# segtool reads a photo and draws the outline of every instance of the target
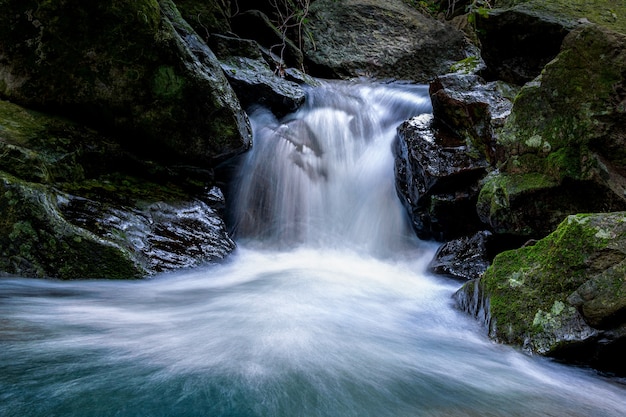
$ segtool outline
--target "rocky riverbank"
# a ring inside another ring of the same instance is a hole
[[[297,109],[305,99],[304,89],[321,78],[373,77],[429,84],[434,113],[401,124],[395,146],[397,187],[419,237],[443,243],[432,270],[468,281],[456,296],[461,307],[482,318],[494,338],[539,353],[590,364],[609,371],[626,373],[618,352],[626,341],[622,232],[626,208],[626,83],[626,7],[611,1],[474,1],[324,0],[286,2],[281,6],[268,1],[188,0],[106,1],[93,5],[78,1],[48,2],[5,0],[0,18],[0,210],[0,269],[4,275],[62,278],[133,278],[225,259],[235,246],[223,217],[229,161],[253,146],[246,109],[261,104],[280,117]]]

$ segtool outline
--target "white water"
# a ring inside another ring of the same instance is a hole
[[[626,416],[626,388],[586,370],[560,365],[489,341],[477,323],[454,308],[451,296],[459,285],[424,272],[436,247],[413,238],[393,188],[393,162],[390,149],[395,125],[412,114],[430,110],[421,87],[333,85],[314,91],[307,108],[279,123],[262,110],[254,115],[256,146],[245,162],[233,211],[240,248],[227,263],[140,281],[59,282],[23,279],[0,279],[0,416],[338,416],[402,417],[407,416]],[[301,137],[303,131],[317,136]]]

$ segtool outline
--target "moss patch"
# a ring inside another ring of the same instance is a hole
[[[512,251],[503,252],[496,257],[482,279],[482,284],[490,299],[491,315],[496,324],[496,336],[506,342],[521,345],[534,336],[546,331],[555,331],[555,327],[562,318],[566,322],[573,313],[572,307],[566,300],[573,292],[589,279],[589,263],[596,254],[606,248],[611,241],[603,232],[604,228],[592,220],[594,216],[581,214],[569,217],[550,235],[531,246]],[[624,218],[626,214],[622,213],[614,215]]]

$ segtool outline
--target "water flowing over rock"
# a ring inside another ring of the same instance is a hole
[[[393,167],[393,156],[389,150],[398,124],[406,118],[430,110],[425,86],[402,83],[341,83],[323,82],[318,87],[308,90],[306,102],[297,112],[278,119],[266,108],[257,108],[251,115],[255,136],[255,148],[241,159],[240,172],[232,186],[231,210],[236,237],[247,242],[252,238],[267,247],[292,247],[304,244],[309,246],[358,248],[368,253],[392,255],[403,250],[414,237],[404,211],[397,197],[392,177],[384,174]]]
[[[403,79],[425,83],[439,74],[448,72],[451,64],[466,57],[464,36],[453,27],[421,14],[401,0],[317,0],[311,4],[305,30],[308,35],[305,39],[305,62],[311,74],[325,78],[346,78],[362,76]]]
[[[626,212],[569,216],[552,234],[533,245],[499,254],[481,279],[466,284],[455,296],[463,309],[488,321],[490,334],[498,340],[519,345],[530,351],[587,364],[622,374],[626,373],[622,350],[626,343],[626,286],[623,273],[626,256]]]

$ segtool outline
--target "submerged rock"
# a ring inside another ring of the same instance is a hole
[[[466,284],[455,296],[464,309],[484,320],[492,337],[500,341],[522,346],[529,351],[577,362],[589,364],[598,368],[626,374],[626,369],[621,350],[626,342],[626,286],[622,267],[626,259],[626,212],[569,216],[552,234],[533,245],[499,254],[481,279]]]

